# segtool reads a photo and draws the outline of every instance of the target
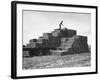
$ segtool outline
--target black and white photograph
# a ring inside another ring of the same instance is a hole
[[[96,73],[96,64],[97,66],[96,59],[96,54],[97,56],[96,47],[96,30],[97,24],[96,26],[97,21],[96,16],[97,7],[95,6],[68,5],[60,4],[32,3],[25,3],[15,2],[17,6],[14,8],[17,9],[12,11],[17,11],[12,13],[17,16],[14,18],[16,18],[14,26],[16,26],[16,35],[16,41],[15,41],[17,46],[16,51],[18,52],[13,53],[12,56],[16,55],[14,59],[16,63],[17,62],[16,67],[17,68],[13,70],[18,74],[14,73],[16,77],[43,76],[45,77],[49,75],[54,75],[71,74],[69,75],[78,74],[83,74]],[[15,4],[12,5],[15,6]]]
[[[34,11],[31,11],[23,10],[23,69],[36,69],[53,68],[72,67],[78,67],[91,66],[91,50],[90,52],[91,46],[91,16],[89,13],[85,14],[83,13],[59,12]]]

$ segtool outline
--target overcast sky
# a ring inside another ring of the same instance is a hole
[[[31,39],[37,38],[43,35],[43,33],[50,32],[54,30],[55,29],[59,28],[59,24],[61,21],[62,19],[63,21],[64,26],[62,26],[62,28],[66,27],[67,28],[77,30],[77,34],[79,35],[83,35],[88,37],[88,44],[91,44],[91,14],[75,13],[65,12],[67,13],[63,12],[53,12],[37,11],[23,11],[23,44],[25,45],[30,42],[28,41]]]

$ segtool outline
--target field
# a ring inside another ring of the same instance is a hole
[[[69,67],[78,67],[91,66],[91,54],[89,53],[82,53],[78,54],[74,54],[61,56],[53,56],[55,55],[48,56],[39,56],[31,57],[23,58],[23,69],[39,69],[50,68],[54,68]]]

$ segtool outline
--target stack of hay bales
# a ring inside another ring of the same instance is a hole
[[[28,50],[33,54],[44,55],[49,54],[50,50],[51,50],[51,54],[50,52],[51,56],[52,54],[55,55],[62,55],[71,54],[80,53],[89,52],[89,50],[87,42],[87,37],[85,36],[80,36],[76,34],[76,30],[72,30],[64,28],[65,29],[56,29],[50,33],[43,33],[43,36],[41,36],[37,39],[32,39],[28,42],[30,43],[25,46],[27,48],[32,48],[32,50]],[[25,54],[29,52],[26,52],[28,51],[24,52]],[[34,49],[37,48],[38,48],[38,50]],[[53,51],[54,50],[56,51]]]

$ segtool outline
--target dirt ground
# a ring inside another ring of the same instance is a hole
[[[25,69],[39,69],[50,68],[54,68],[69,67],[78,67],[91,66],[91,54],[89,53],[82,53],[78,54],[74,54],[61,56],[51,56],[53,55],[49,56],[39,56],[31,57],[23,58],[23,63],[22,68]]]

